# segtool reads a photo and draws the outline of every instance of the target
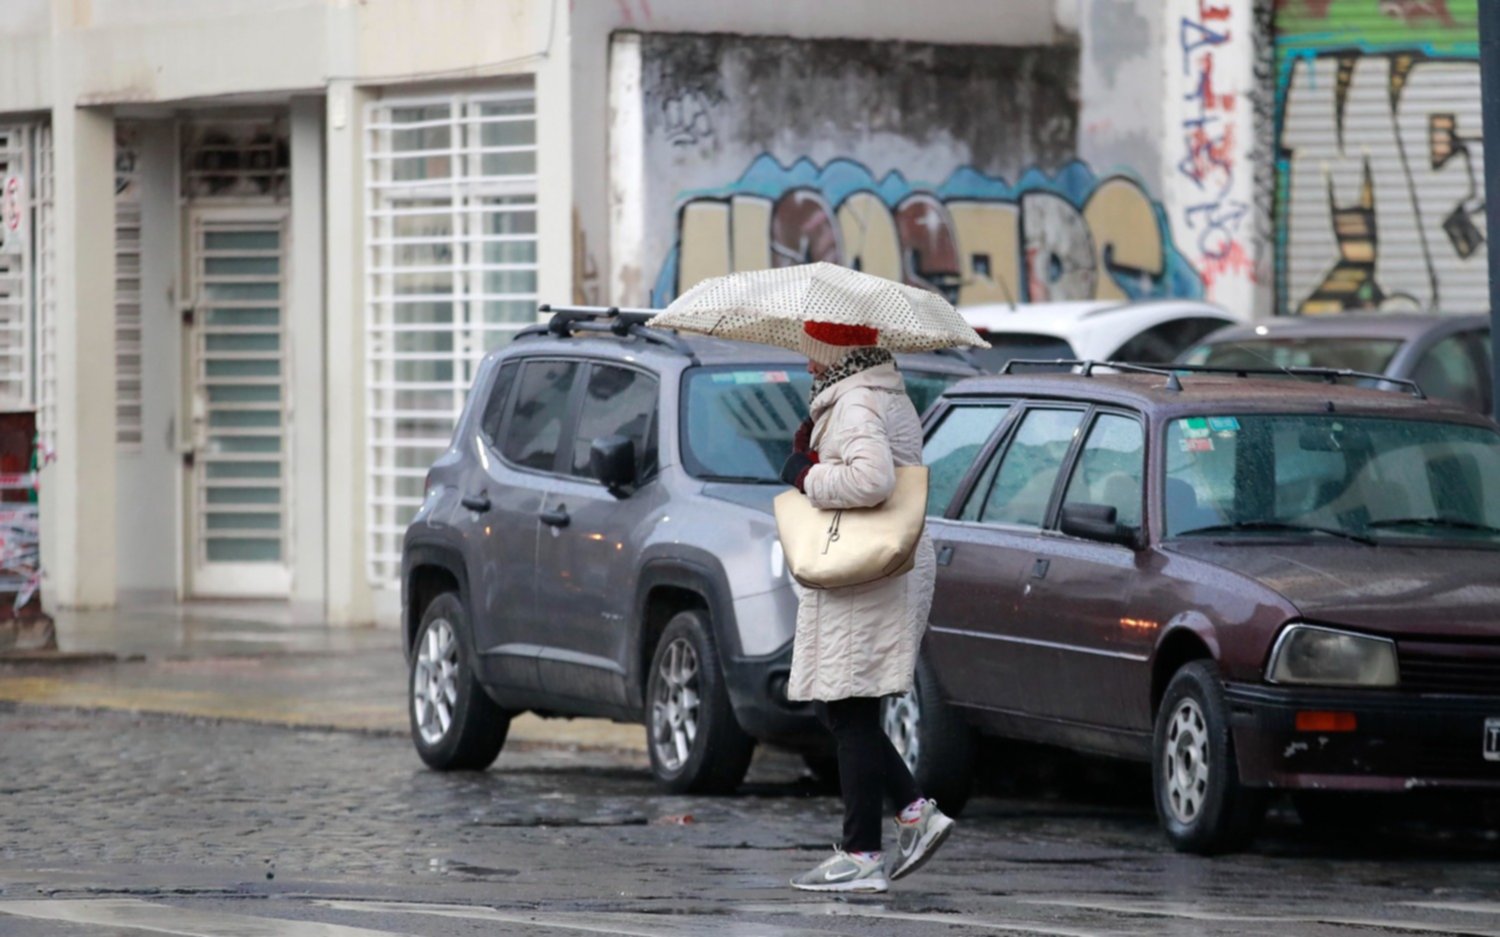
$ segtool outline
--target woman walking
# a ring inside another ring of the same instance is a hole
[[[935,574],[934,549],[924,533],[911,572],[864,585],[832,589],[801,589],[788,698],[817,701],[820,715],[834,737],[845,812],[842,843],[831,857],[790,883],[802,890],[880,892],[927,861],[952,831],[955,823],[926,799],[880,724],[881,697],[905,692],[912,687],[916,656],[931,604]],[[781,478],[803,492],[815,508],[832,510],[876,507],[889,499],[896,485],[896,466],[921,465],[922,434],[919,418],[890,352],[877,346],[880,334],[876,328],[807,321],[803,326],[802,349],[813,377],[811,415],[798,432]],[[882,807],[887,798],[896,808],[894,849],[882,852]]]
[[[789,348],[806,354],[813,377],[811,416],[797,432],[781,478],[803,492],[813,508],[837,511],[884,505],[897,488],[897,467],[921,465],[922,434],[919,419],[891,353],[963,346],[989,347],[944,298],[932,292],[823,262],[714,277],[692,287],[655,318],[653,326]],[[880,725],[880,698],[911,690],[918,650],[932,600],[936,564],[933,545],[923,533],[910,571],[856,586],[800,590],[788,698],[815,701],[835,740],[845,813],[843,841],[833,856],[791,882],[804,890],[880,892],[927,861],[955,826],[922,792]],[[887,796],[897,809],[894,842],[883,852],[882,803]]]

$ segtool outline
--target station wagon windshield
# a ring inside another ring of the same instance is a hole
[[[1165,530],[1167,536],[1253,537],[1269,534],[1337,538],[1364,543],[1444,541],[1500,547],[1500,432],[1471,425],[1332,415],[1226,415],[1178,419],[1169,424],[1166,431]]]

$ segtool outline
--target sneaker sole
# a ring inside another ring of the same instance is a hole
[[[799,890],[818,892],[844,892],[883,893],[887,891],[889,887],[888,881],[883,879],[879,880],[864,879],[851,881],[811,884],[800,884],[794,881],[790,882],[792,887]]]
[[[938,830],[924,849],[919,846],[916,855],[889,875],[890,880],[897,880],[917,871],[928,862],[951,834],[956,825],[951,819],[947,819],[947,823]]]

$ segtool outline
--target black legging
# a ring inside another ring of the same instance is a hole
[[[880,726],[880,698],[854,697],[819,704],[819,716],[835,737],[842,797],[845,805],[843,848],[850,852],[876,852],[881,850],[883,800],[888,796],[897,811],[922,797],[909,770]]]

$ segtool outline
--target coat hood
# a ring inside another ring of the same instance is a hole
[[[1397,636],[1435,636],[1500,638],[1500,550],[1384,545],[1376,547],[1330,543],[1321,539],[1307,544],[1243,543],[1176,541],[1170,549],[1243,575],[1287,598],[1306,619]]]

